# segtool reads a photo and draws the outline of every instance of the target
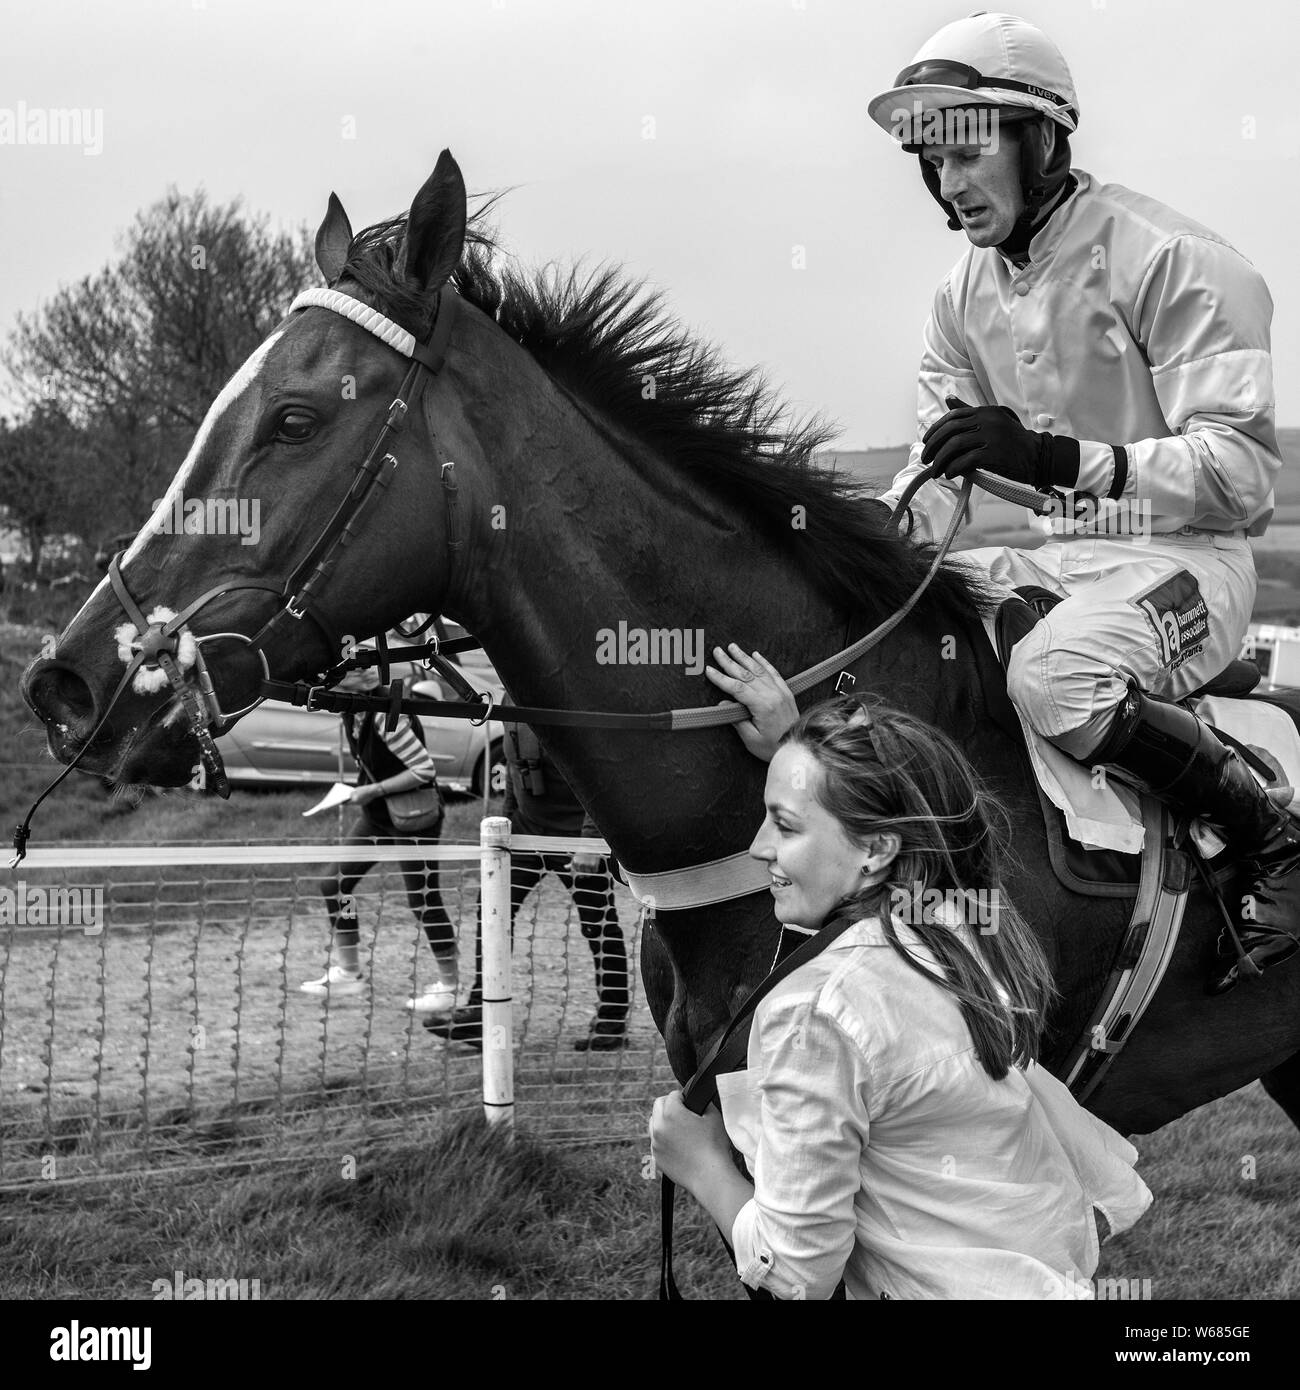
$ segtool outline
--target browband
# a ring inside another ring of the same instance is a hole
[[[339,291],[318,287],[302,291],[289,307],[289,313],[308,307],[324,307],[342,315],[376,336],[405,357],[413,358],[416,341],[415,336],[373,308]]]
[[[419,362],[436,376],[443,363],[447,341],[450,335],[455,296],[446,284],[439,292],[437,311],[431,338],[422,344],[408,331],[372,307],[339,291],[318,287],[302,291],[290,305],[289,313],[310,307],[323,307],[339,314],[371,333],[403,356]]]

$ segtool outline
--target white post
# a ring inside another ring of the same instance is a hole
[[[480,825],[481,864],[483,1097],[488,1123],[513,1128],[513,1043],[511,981],[510,898],[510,823],[507,817],[484,817]]]

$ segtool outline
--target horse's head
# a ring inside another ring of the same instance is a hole
[[[347,641],[382,631],[415,611],[439,611],[449,580],[447,504],[420,462],[467,444],[458,408],[447,411],[438,445],[430,437],[423,412],[414,409],[373,458],[377,477],[363,506],[356,506],[367,475],[359,470],[386,422],[400,423],[392,405],[408,375],[417,376],[407,352],[430,333],[443,287],[461,258],[466,232],[466,192],[457,163],[444,150],[431,177],[416,196],[393,254],[404,296],[382,304],[382,320],[367,324],[315,304],[291,313],[242,366],[214,401],[166,495],[110,576],[102,581],[53,648],[27,670],[21,689],[46,728],[50,748],[57,758],[116,781],[179,785],[191,779],[200,758],[187,702],[219,733],[256,702],[264,674],[293,680],[332,667]],[[315,245],[325,282],[362,304],[377,305],[376,296],[347,274],[352,232],[340,202],[332,196]],[[336,519],[355,511],[358,530],[349,534]],[[424,391],[446,390],[424,370]]]

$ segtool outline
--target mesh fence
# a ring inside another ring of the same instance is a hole
[[[36,1182],[247,1162],[272,1163],[355,1149],[384,1136],[412,1134],[482,1106],[482,1053],[429,1033],[405,1003],[435,982],[433,959],[395,862],[381,863],[363,879],[355,895],[363,984],[352,996],[313,996],[300,989],[330,964],[330,924],[321,890],[322,862],[266,863],[270,847],[220,846],[220,862],[26,870],[10,887],[0,922],[0,1187],[15,1188]],[[613,885],[619,921],[629,956],[631,997],[626,1044],[614,1051],[578,1051],[597,1009],[595,962],[569,890],[549,872],[531,890],[517,913],[512,968],[516,1118],[520,1126],[560,1142],[618,1141],[644,1136],[652,1100],[674,1084],[660,1039],[640,992],[638,907],[621,885]],[[472,979],[479,886],[478,847],[437,845],[441,894],[458,936],[462,1000]],[[102,929],[68,920],[67,898],[102,904]]]

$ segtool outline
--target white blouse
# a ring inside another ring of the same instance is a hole
[[[850,1298],[1089,1299],[1100,1252],[1094,1206],[1116,1233],[1134,1225],[1153,1198],[1133,1169],[1138,1153],[1123,1137],[1078,1105],[1063,1085],[1036,1064],[996,1082],[983,1070],[954,996],[917,974],[890,945],[878,919],[860,921],[773,990],[756,1011],[748,1049],[748,1070],[718,1077],[719,1098],[728,1135],[749,1164],[756,1193],[735,1218],[732,1239],[740,1278],[781,1298],[827,1298],[842,1276]],[[898,937],[932,973],[941,968],[907,926],[895,921]]]

